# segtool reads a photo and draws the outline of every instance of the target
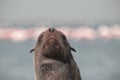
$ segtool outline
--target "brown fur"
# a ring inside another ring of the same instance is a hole
[[[30,51],[30,52],[35,51],[34,61],[35,65],[35,70],[36,80],[82,80],[80,74],[79,70],[75,61],[73,58],[72,53],[71,55],[71,50],[75,51],[75,49],[70,46],[67,40],[65,35],[61,32],[53,28],[49,28],[49,29],[40,34],[40,35],[37,41],[35,48]]]

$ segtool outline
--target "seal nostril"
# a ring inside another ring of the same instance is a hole
[[[54,32],[55,30],[55,28],[49,28],[49,32]]]

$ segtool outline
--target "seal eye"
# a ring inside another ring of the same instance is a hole
[[[38,42],[42,42],[41,41],[43,37],[43,35],[40,35],[38,39]]]
[[[66,40],[66,37],[63,35],[61,36],[63,40]]]

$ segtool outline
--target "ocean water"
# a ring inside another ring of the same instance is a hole
[[[120,80],[120,44],[120,40],[115,39],[107,40],[98,39],[90,41],[88,40],[79,40],[77,41],[72,39],[68,39],[69,42],[71,46],[75,48],[77,52],[72,52],[73,55],[79,67],[81,74],[83,80]],[[29,52],[35,45],[36,40],[29,39],[25,41],[18,42],[14,42],[8,39],[6,40],[0,40],[0,80],[34,80],[34,65],[33,61],[34,53],[30,54]]]

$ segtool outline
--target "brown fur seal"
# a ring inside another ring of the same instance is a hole
[[[49,29],[40,34],[40,36],[38,38],[35,48],[30,51],[30,52],[35,51],[34,61],[35,65],[35,70],[36,80],[82,80],[80,74],[78,67],[71,53],[71,50],[75,51],[75,49],[70,46],[67,40],[65,35],[61,32],[57,30],[54,28],[49,28]]]

